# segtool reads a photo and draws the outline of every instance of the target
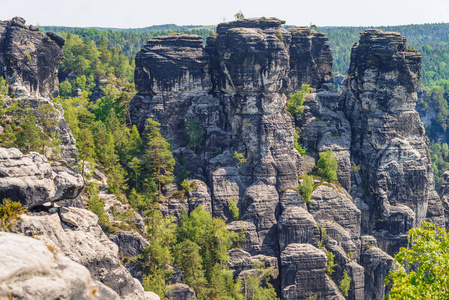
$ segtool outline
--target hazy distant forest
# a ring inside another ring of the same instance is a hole
[[[108,114],[110,109],[114,107],[114,112],[123,123],[126,119],[124,113],[117,104],[122,104],[129,100],[134,93],[133,77],[134,63],[134,57],[149,38],[174,33],[188,33],[201,35],[205,40],[214,29],[214,26],[179,26],[172,24],[135,29],[86,28],[52,27],[41,27],[41,31],[51,31],[61,34],[68,40],[64,47],[65,53],[65,58],[60,68],[61,99],[66,99],[83,90],[86,99],[99,90],[93,91],[99,81],[108,82],[105,91],[110,97],[111,103],[107,105],[99,103],[104,107],[97,106],[97,119]],[[396,31],[407,37],[408,45],[420,51],[423,57],[421,86],[426,92],[420,93],[420,99],[417,109],[424,110],[431,108],[436,112],[436,122],[425,130],[431,141],[431,152],[437,188],[440,184],[443,172],[449,169],[449,148],[447,143],[446,130],[449,124],[449,23],[433,24],[379,27],[385,31]],[[345,75],[349,67],[350,53],[353,44],[358,41],[360,34],[368,27],[317,27],[318,31],[325,33],[329,40],[334,59],[334,75],[341,74]],[[68,106],[74,102],[61,100],[65,104],[67,113],[80,108]],[[75,127],[84,126],[79,124],[71,124]],[[89,112],[96,112],[90,108]],[[77,134],[75,129],[75,138]]]

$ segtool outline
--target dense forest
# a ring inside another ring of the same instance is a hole
[[[71,33],[77,35],[83,39],[89,38],[88,39],[98,43],[102,40],[106,41],[107,45],[112,48],[122,50],[125,55],[129,57],[134,56],[145,44],[150,38],[175,33],[183,33],[196,34],[202,36],[204,40],[209,36],[214,27],[212,26],[179,26],[172,24],[167,25],[160,25],[143,28],[133,29],[118,29],[84,28],[65,27],[45,26],[39,28],[44,32],[49,31],[64,35],[64,34]]]

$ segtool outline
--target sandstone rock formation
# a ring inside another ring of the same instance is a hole
[[[0,298],[5,299],[28,299],[33,300],[56,299],[120,299],[118,294],[97,280],[93,279],[88,269],[80,264],[59,253],[55,253],[55,249],[41,241],[32,238],[10,233],[0,232],[0,268],[2,271],[0,275]]]
[[[25,25],[25,19],[16,17],[8,21],[0,21],[0,76],[2,76],[10,83],[12,91],[15,96],[36,96],[49,97],[55,94],[58,89],[57,69],[63,58],[63,52],[62,47],[65,42],[63,38],[53,33],[44,34],[37,28],[32,25]]]
[[[245,229],[244,249],[231,251],[229,265],[236,275],[250,271],[250,262],[262,255],[268,261],[280,259],[279,276],[275,284],[284,299],[302,299],[316,295],[324,299],[343,299],[336,286],[345,270],[352,277],[348,299],[381,299],[387,290],[381,285],[391,266],[391,256],[404,244],[407,230],[427,219],[444,226],[444,208],[433,187],[433,178],[426,138],[418,115],[414,109],[419,78],[421,57],[416,51],[407,49],[404,38],[398,34],[367,30],[352,50],[351,65],[347,79],[341,78],[339,85],[344,85],[342,96],[332,92],[332,56],[325,36],[307,28],[282,28],[283,21],[273,18],[258,18],[222,23],[208,39],[204,48],[199,36],[177,35],[153,39],[138,53],[136,61],[136,87],[138,91],[130,106],[131,121],[143,132],[148,116],[160,122],[163,135],[172,142],[178,171],[187,171],[206,185],[201,197],[210,207],[214,216],[228,220],[228,229],[238,232]],[[319,152],[333,150],[338,162],[338,184],[315,179],[315,190],[307,206],[297,191],[298,177],[312,170]],[[304,113],[295,121],[285,111],[286,95],[301,88],[302,83],[308,83],[316,90],[306,97]],[[194,119],[202,126],[203,138],[197,146],[188,145],[184,128],[186,122]],[[167,214],[178,215],[182,209],[191,210],[192,204],[174,199],[162,210]],[[301,157],[293,147],[293,133],[296,127],[300,129],[300,144],[310,150],[307,158]],[[325,274],[326,261],[325,250],[335,254],[336,269],[331,281]],[[233,222],[228,207],[231,198],[237,200],[241,218]],[[246,161],[236,159],[235,152],[242,153]]]
[[[52,249],[55,253],[64,255],[73,261],[86,267],[90,272],[92,278],[99,281],[106,286],[113,290],[123,299],[151,299],[149,293],[147,296],[140,282],[131,275],[120,262],[117,245],[110,241],[104,233],[98,223],[98,217],[94,214],[84,209],[80,209],[71,207],[62,207],[58,208],[52,208],[22,216],[22,220],[17,225],[15,232],[30,236],[42,241]]]
[[[325,253],[309,244],[298,244],[292,243],[281,254],[282,293],[283,299],[306,299],[310,297],[317,297],[317,299],[345,299],[339,292],[337,286],[327,276],[325,272],[327,263],[327,259]]]
[[[14,201],[19,202],[23,205],[29,208],[44,204],[44,203],[76,198],[80,193],[84,186],[84,181],[81,175],[75,173],[68,168],[55,166],[53,169],[46,157],[33,151],[27,155],[23,155],[17,148],[0,148],[0,192],[1,198],[9,198]]]
[[[416,91],[419,85],[421,66],[421,56],[417,51],[407,49],[405,38],[396,33],[384,32],[377,30],[367,30],[361,37],[360,42],[352,47],[351,62],[345,87],[344,105],[346,114],[351,124],[352,135],[351,140],[351,158],[353,163],[360,166],[360,174],[365,195],[359,196],[369,208],[370,216],[365,231],[372,233],[379,241],[383,248],[391,254],[398,250],[404,240],[398,236],[406,234],[408,230],[424,221],[428,212],[429,199],[434,195],[432,168],[428,150],[428,141],[418,114],[414,109],[417,98]],[[441,202],[433,201],[429,209],[434,221],[444,226],[443,217],[435,218],[435,211],[442,211]]]
[[[68,162],[73,161],[73,154],[77,151],[74,138],[64,117],[62,106],[53,102],[49,99],[57,96],[59,83],[57,75],[58,68],[63,58],[63,49],[64,39],[56,34],[49,32],[45,35],[36,27],[32,25],[25,25],[25,19],[18,17],[8,21],[0,21],[0,76],[4,77],[9,85],[8,95],[4,100],[8,109],[15,99],[20,107],[28,107],[38,120],[38,108],[44,105],[49,105],[55,108],[52,118],[56,121],[56,125],[53,129],[61,142],[61,157]]]

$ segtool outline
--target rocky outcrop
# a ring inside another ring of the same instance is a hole
[[[325,272],[327,263],[326,253],[309,244],[291,244],[281,253],[282,291],[282,297],[289,300],[300,299],[307,299],[310,297],[315,297],[318,299],[337,299],[341,300],[345,299],[339,292],[337,286],[327,276]]]
[[[10,84],[11,92],[16,96],[26,96],[49,97],[53,96],[58,89],[57,69],[63,58],[63,52],[62,47],[65,42],[63,38],[53,33],[43,34],[38,28],[31,25],[25,25],[25,19],[16,17],[8,21],[0,21],[0,76],[4,77]]]
[[[291,44],[289,49],[290,59],[290,69],[289,76],[290,82],[289,87],[293,90],[300,90],[302,84],[307,84],[318,89],[325,87],[331,90],[332,82],[332,65],[333,59],[328,42],[328,38],[323,34],[305,27],[292,27],[288,29],[291,34]]]
[[[324,299],[343,299],[336,285],[346,271],[352,278],[348,299],[382,298],[386,289],[380,286],[391,265],[390,257],[406,242],[406,231],[427,219],[444,226],[444,209],[432,186],[433,180],[427,141],[418,115],[414,109],[419,78],[421,56],[417,51],[407,49],[404,38],[398,34],[367,30],[352,50],[351,66],[346,79],[339,78],[345,89],[341,95],[332,92],[332,58],[325,36],[307,28],[282,28],[283,21],[273,18],[242,19],[218,25],[204,48],[198,36],[176,35],[151,39],[136,57],[136,86],[138,93],[130,104],[130,120],[144,132],[146,119],[150,117],[161,123],[162,134],[171,142],[177,163],[175,172],[189,175],[202,181],[202,189],[180,196],[167,187],[168,204],[160,207],[164,214],[179,215],[182,210],[189,211],[198,203],[208,206],[214,216],[228,221],[228,229],[236,232],[245,231],[245,239],[240,250],[231,251],[229,264],[236,276],[250,272],[250,262],[258,255],[280,259],[279,276],[275,286],[284,299],[304,299],[315,295]],[[316,178],[311,200],[307,205],[298,193],[298,177],[312,171],[320,152],[332,150],[338,162],[338,182],[329,182]],[[305,99],[303,114],[294,120],[285,110],[288,93],[299,89],[304,82],[315,88]],[[200,126],[201,141],[194,145],[187,143],[186,123],[193,120]],[[331,279],[325,275],[326,257],[324,250],[314,246],[323,246],[335,255],[337,269]],[[308,151],[308,157],[301,157],[294,147],[295,126],[300,130],[299,144]],[[229,209],[230,199],[237,199],[240,212],[239,220],[232,219]],[[375,244],[362,237],[372,233]]]
[[[370,218],[367,230],[380,240],[380,246],[391,254],[404,244],[401,236],[414,226],[425,220],[430,197],[434,195],[432,168],[428,150],[428,141],[418,114],[414,109],[417,98],[416,93],[420,81],[421,55],[415,50],[407,49],[405,38],[396,33],[368,29],[360,38],[360,42],[354,45],[343,98],[346,115],[351,124],[352,135],[351,142],[351,158],[354,165],[359,165],[364,195],[358,195],[369,208]],[[432,205],[441,207],[441,202],[433,201]],[[439,223],[443,223],[441,216]],[[434,220],[439,219],[433,216]],[[434,208],[434,212],[439,210]]]
[[[375,246],[367,246],[361,256],[360,263],[364,267],[365,271],[365,288],[364,299],[367,300],[383,299],[388,292],[388,288],[389,287],[385,288],[385,279],[393,267],[393,258],[383,251]]]
[[[61,105],[49,99],[57,96],[59,83],[57,75],[59,65],[62,61],[64,39],[56,34],[49,32],[45,35],[36,27],[32,25],[25,25],[25,19],[18,17],[8,21],[0,21],[0,76],[4,77],[9,85],[8,95],[4,97],[6,108],[10,108],[14,101],[19,106],[34,114],[35,118],[39,119],[39,108],[45,105],[55,109],[50,116],[55,122],[55,126],[51,130],[55,132],[55,136],[61,140],[59,157],[69,162],[73,162],[73,154],[77,151],[74,138],[64,117],[64,112]]]
[[[196,299],[196,296],[194,291],[188,286],[184,284],[176,284],[168,286],[168,298],[171,299],[181,300]]]
[[[53,247],[41,241],[32,238],[10,233],[0,232],[0,266],[2,271],[0,275],[0,298],[5,299],[31,299],[35,300],[54,299],[120,299],[118,294],[97,280],[93,279],[88,269],[80,264],[59,253],[56,253]]]
[[[17,148],[0,148],[0,192],[1,198],[9,198],[13,201],[19,202],[23,205],[29,208],[44,204],[44,203],[76,198],[80,193],[84,186],[84,181],[81,175],[75,173],[67,167],[57,166],[52,167],[45,156],[34,152],[24,155]]]
[[[108,239],[98,224],[98,217],[94,214],[84,209],[59,207],[61,208],[52,208],[22,216],[22,220],[18,224],[15,232],[30,236],[42,241],[56,253],[64,255],[73,261],[84,266],[89,270],[92,277],[116,292],[123,299],[151,299],[150,295],[146,295],[141,284],[135,279],[131,275],[121,263],[118,254],[118,247]]]

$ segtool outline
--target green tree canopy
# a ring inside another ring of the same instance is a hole
[[[395,257],[395,261],[399,264],[386,278],[386,284],[391,284],[392,288],[387,297],[392,300],[399,299],[414,299],[418,300],[425,299],[449,299],[449,235],[447,231],[430,223],[423,223],[422,226],[410,229],[408,238],[409,246],[406,248],[401,248],[399,252]]]
[[[318,174],[325,179],[333,181],[333,180],[337,180],[337,173],[338,163],[334,155],[332,150],[328,150],[319,154],[320,158],[317,163]]]

